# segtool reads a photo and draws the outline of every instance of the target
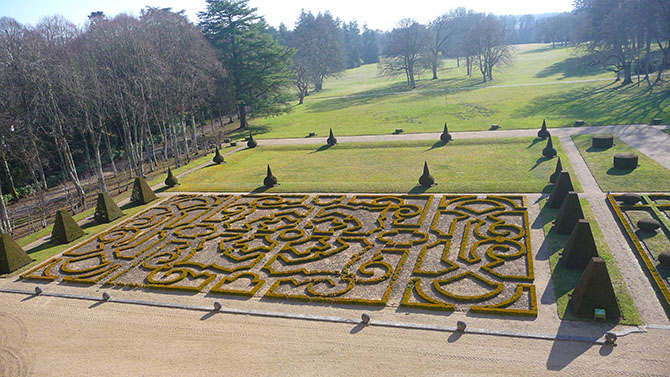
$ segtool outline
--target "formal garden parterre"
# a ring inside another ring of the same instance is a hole
[[[636,253],[640,262],[656,289],[657,293],[667,312],[670,317],[670,260],[667,259],[670,254],[670,195],[664,194],[619,194],[615,195],[609,194],[607,199],[632,246],[632,250]],[[653,226],[644,226],[649,223]]]
[[[537,312],[526,200],[524,196],[428,195],[266,195],[176,195],[111,229],[23,274],[22,279],[51,280],[150,289],[181,290],[219,295],[262,296],[269,299],[296,300],[346,304],[391,305],[413,308],[534,316]],[[390,297],[395,290],[397,298],[392,303]]]

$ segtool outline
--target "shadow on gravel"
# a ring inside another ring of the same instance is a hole
[[[564,340],[555,340],[546,363],[547,370],[561,371],[572,362],[595,345],[595,343],[578,341]],[[557,332],[557,336],[592,338],[595,340],[601,337],[613,328],[615,325],[611,323],[598,323],[586,324],[568,321],[562,321]],[[608,356],[611,352],[611,346],[602,346],[600,353],[601,356]]]

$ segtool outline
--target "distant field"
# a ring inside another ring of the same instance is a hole
[[[269,192],[366,192],[393,193],[424,192],[417,184],[425,160],[429,163],[430,171],[438,184],[426,192],[488,193],[543,192],[557,160],[547,160],[540,154],[546,143],[533,138],[504,138],[500,139],[478,139],[456,140],[446,145],[432,141],[379,143],[353,143],[339,144],[329,148],[324,145],[301,145],[262,147],[243,150],[228,157],[223,165],[210,165],[180,179],[181,184],[170,191],[195,191],[242,192],[263,191],[262,183],[269,162],[274,173],[281,185],[270,189]],[[556,138],[555,145],[566,169],[571,170],[570,164]],[[579,182],[574,182],[579,191]]]
[[[653,118],[670,111],[670,96],[665,93],[645,93],[645,85],[620,88],[612,73],[586,65],[585,60],[577,56],[578,51],[573,48],[550,49],[550,45],[534,44],[517,46],[514,64],[508,68],[494,70],[494,80],[481,84],[481,75],[465,76],[465,66],[456,67],[456,60],[446,60],[437,80],[431,80],[428,71],[419,78],[416,90],[406,91],[403,76],[391,77],[379,77],[375,64],[348,70],[339,77],[326,80],[323,91],[309,95],[303,105],[296,105],[291,113],[275,117],[252,120],[253,132],[263,138],[303,137],[309,133],[326,134],[331,126],[338,135],[387,134],[400,127],[407,132],[438,132],[446,120],[453,131],[486,130],[494,123],[506,128],[537,128],[546,117],[549,127],[573,126],[575,119],[584,119],[590,125],[648,123]],[[575,80],[596,80],[588,82],[568,83]]]

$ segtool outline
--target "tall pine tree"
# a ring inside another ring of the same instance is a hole
[[[248,126],[247,115],[262,116],[279,114],[290,110],[289,102],[291,97],[287,90],[291,85],[293,75],[291,70],[293,50],[282,46],[275,40],[263,18],[256,15],[256,8],[249,7],[248,0],[207,0],[207,10],[199,13],[200,25],[207,38],[215,47],[232,83],[234,95],[238,109],[241,129]]]

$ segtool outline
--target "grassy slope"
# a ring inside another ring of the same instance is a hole
[[[591,143],[592,135],[576,135],[572,137],[577,147],[599,185],[603,191],[624,192],[670,191],[670,171],[648,157],[616,138],[613,147],[608,149],[592,148]],[[639,167],[630,172],[612,168],[614,155],[619,153],[634,153],[638,155]]]
[[[247,192],[261,190],[266,164],[270,163],[274,174],[278,178],[280,185],[269,190],[271,192],[398,192],[421,191],[417,186],[424,161],[428,161],[430,171],[438,184],[426,191],[434,192],[542,192],[555,166],[555,160],[540,158],[545,143],[533,138],[509,138],[505,139],[477,139],[455,140],[446,145],[430,141],[379,143],[347,143],[328,148],[323,145],[304,145],[261,147],[244,150],[228,157],[226,164],[208,166],[181,179],[181,185],[173,190],[184,191],[224,191]],[[559,142],[555,138],[555,143],[566,169],[571,169]],[[579,182],[574,183],[580,190]]]
[[[482,83],[478,74],[468,79],[463,66],[457,68],[454,60],[446,60],[437,80],[430,80],[430,75],[426,72],[418,82],[416,91],[407,91],[402,77],[379,77],[376,65],[368,65],[347,71],[340,76],[326,81],[324,91],[308,96],[304,105],[295,106],[293,112],[275,117],[252,120],[254,131],[266,138],[305,137],[310,131],[325,136],[330,126],[340,135],[389,134],[396,128],[403,128],[407,132],[439,132],[443,123],[447,121],[453,131],[488,129],[493,122],[505,128],[537,128],[546,117],[549,127],[561,127],[573,125],[575,119],[585,119],[589,125],[643,123],[670,110],[670,97],[662,93],[642,94],[644,87],[621,88],[609,81],[513,87],[498,86],[612,78],[612,74],[583,65],[583,59],[575,57],[575,49],[569,48],[550,49],[543,45],[522,45],[517,47],[515,63],[511,67],[494,71],[494,81]],[[398,95],[377,95],[397,91],[404,92]],[[331,97],[354,95],[348,98]]]
[[[578,319],[567,309],[569,298],[583,271],[567,269],[562,266],[559,253],[564,247],[570,235],[562,235],[554,233],[552,229],[552,223],[558,214],[558,210],[545,207],[546,199],[539,204],[543,207],[541,215],[544,224],[545,240],[552,272],[552,280],[557,303],[559,317],[568,320],[574,320]],[[627,287],[606,242],[590,207],[587,199],[580,199],[586,219],[590,222],[599,254],[605,260],[623,318],[619,320],[619,324],[636,325],[642,324],[642,319],[634,303],[631,295]]]

